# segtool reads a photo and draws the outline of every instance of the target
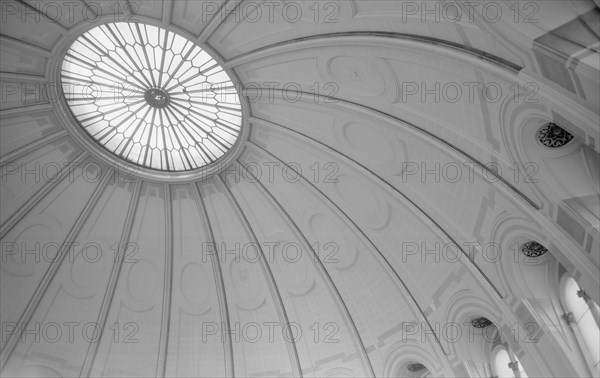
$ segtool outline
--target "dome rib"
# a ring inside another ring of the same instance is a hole
[[[242,221],[243,227],[246,233],[250,238],[252,243],[256,245],[260,255],[259,263],[261,268],[262,273],[267,282],[271,296],[274,301],[280,323],[286,325],[290,324],[289,318],[280,292],[263,250],[247,218],[235,197],[219,173],[215,177],[220,186],[225,189],[226,197],[227,197]],[[296,342],[290,327],[286,327],[287,333],[286,345],[292,370],[295,376],[302,377],[302,370],[296,346]]]
[[[325,151],[329,151],[332,155],[336,155],[356,166],[365,173],[393,193],[393,196],[406,203],[411,208],[415,215],[419,215],[433,226],[442,237],[459,248],[464,258],[460,261],[466,261],[467,268],[476,273],[479,278],[493,289],[497,301],[501,301],[502,297],[499,291],[495,286],[471,260],[457,241],[430,215],[417,204],[388,181],[364,165],[345,154],[311,137],[280,124],[276,124],[260,118],[255,117],[251,117],[251,122],[259,122],[264,125],[271,128],[280,128],[291,134],[296,135],[322,147]],[[250,144],[259,148],[263,148],[250,141],[245,142]]]
[[[46,292],[50,284],[55,277],[67,254],[98,202],[105,190],[114,172],[109,168],[103,175],[74,224],[62,243],[56,256],[41,280],[38,284],[26,307],[23,311],[17,323],[23,325],[28,325],[36,311]],[[0,359],[0,366],[4,366],[12,354],[26,327],[19,327],[15,333],[11,334],[2,351]],[[0,235],[0,240],[4,237]],[[82,155],[88,154],[84,152]]]
[[[161,329],[156,377],[162,377],[166,376],[166,370],[168,359],[168,352],[170,329],[172,309],[173,273],[174,247],[173,246],[173,222],[172,195],[171,186],[167,183],[163,184],[165,193],[165,214],[166,218],[165,227],[165,265],[164,269],[166,286],[163,292],[163,301],[161,321]]]
[[[279,50],[287,51],[318,46],[321,44],[326,45],[336,45],[335,41],[347,41],[359,44],[362,37],[367,40],[370,38],[379,38],[383,40],[390,40],[394,42],[414,42],[451,51],[456,51],[467,56],[471,56],[496,66],[513,74],[517,74],[523,67],[499,57],[481,50],[440,39],[413,34],[386,32],[373,32],[349,31],[308,36],[280,42],[269,45],[237,55],[226,60],[225,65],[228,67],[235,67],[242,64],[274,54],[281,53]]]
[[[216,247],[214,234],[202,195],[197,183],[192,183],[194,198],[200,212],[203,224],[209,239],[208,243],[215,248],[215,254],[209,254],[215,280],[215,284],[219,305],[219,313],[221,320],[221,324],[225,324],[228,330],[232,329],[225,285],[223,274],[220,262],[220,254]],[[224,345],[225,367],[225,375],[229,377],[235,377],[235,372],[233,348],[231,337],[231,333],[226,333]]]
[[[309,188],[326,202],[339,214],[341,219],[351,225],[354,232],[361,239],[365,241],[371,253],[375,256],[378,262],[390,276],[395,278],[395,285],[405,298],[409,298],[408,303],[413,313],[422,323],[427,325],[428,331],[432,333],[436,341],[435,346],[440,358],[446,354],[436,333],[434,332],[429,321],[413,295],[411,294],[403,280],[390,262],[373,242],[345,211],[339,207],[336,203],[312,183],[299,173],[302,180]],[[262,152],[289,169],[294,169],[275,155],[249,140],[246,144]]]
[[[97,319],[95,324],[99,325],[102,333],[106,328],[106,324],[111,306],[116,292],[118,280],[120,278],[123,265],[126,255],[127,247],[131,237],[131,233],[139,204],[141,198],[142,180],[136,180],[130,203],[128,209],[123,232],[119,241],[116,261],[113,265]],[[95,362],[102,335],[101,334],[96,342],[89,343],[79,376],[89,377]]]
[[[66,165],[57,174],[58,180],[56,179],[47,180],[39,190],[30,198],[13,214],[4,222],[0,228],[0,239],[4,239],[10,230],[12,230],[29,212],[39,201],[47,195],[64,180],[69,177],[68,173],[72,170],[72,166]],[[90,154],[85,151],[81,151],[72,161],[73,166],[79,166]]]
[[[299,238],[302,242],[304,249],[311,251],[312,260],[323,278],[323,280],[338,302],[338,306],[342,308],[342,313],[347,324],[352,331],[352,335],[354,340],[354,345],[362,352],[362,362],[366,371],[370,371],[375,376],[374,370],[366,349],[365,344],[361,337],[355,322],[340,292],[327,269],[324,265],[321,259],[291,216],[283,207],[279,201],[275,197],[254,174],[237,159],[236,163],[260,188],[262,193],[267,197],[281,215],[286,219],[288,226]]]
[[[49,144],[54,141],[68,136],[69,135],[67,131],[63,129],[59,129],[50,133],[15,150],[7,154],[0,157],[0,165],[3,166],[11,162],[17,161],[21,159],[28,154],[37,150],[45,145]]]

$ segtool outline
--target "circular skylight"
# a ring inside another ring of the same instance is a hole
[[[118,157],[140,166],[163,171],[188,171],[213,163],[227,152],[235,142],[241,129],[242,113],[238,94],[230,78],[220,65],[205,51],[193,42],[179,35],[161,28],[145,24],[120,22],[100,25],[80,36],[69,48],[62,64],[61,79],[66,101],[78,123],[95,141]]]

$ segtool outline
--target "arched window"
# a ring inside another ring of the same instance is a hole
[[[512,369],[508,366],[510,362],[510,358],[506,349],[500,349],[495,353],[494,360],[493,358],[494,363],[495,373],[498,378],[513,378],[514,376]]]
[[[492,354],[492,369],[494,373],[494,377],[501,378],[526,378],[528,377],[522,365],[515,355],[502,345],[495,348]]]
[[[566,309],[564,316],[565,320],[571,325],[586,360],[595,377],[600,375],[600,331],[597,318],[600,311],[598,304],[593,301],[579,286],[573,277],[566,277],[563,282],[563,298]]]

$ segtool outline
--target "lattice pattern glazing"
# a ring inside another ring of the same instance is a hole
[[[490,320],[484,317],[478,317],[476,318],[471,320],[471,324],[476,328],[481,328],[479,329],[485,328],[493,324]]]
[[[412,363],[408,365],[407,364],[407,369],[411,372],[417,372],[425,369],[426,368],[423,364],[419,363]]]
[[[98,26],[81,35],[70,47],[63,61],[61,79],[66,100],[73,114],[83,129],[103,147],[123,159],[140,166],[163,171],[185,171],[199,168],[214,162],[231,148],[239,135],[242,119],[241,105],[235,86],[225,71],[209,54],[193,42],[179,35],[161,28],[145,24],[120,22]]]
[[[564,146],[572,140],[574,136],[559,126],[553,123],[548,123],[538,130],[537,135],[538,140],[546,147],[555,148]]]
[[[526,256],[532,258],[540,257],[548,252],[548,249],[539,243],[535,241],[528,241],[521,246],[521,252]]]

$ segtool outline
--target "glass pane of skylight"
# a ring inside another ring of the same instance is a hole
[[[67,103],[82,128],[103,147],[124,160],[152,169],[167,171],[184,171],[196,169],[214,162],[226,153],[236,141],[241,127],[241,108],[239,98],[231,80],[221,66],[196,44],[177,34],[151,25],[121,22],[107,24],[91,29],[76,40],[67,52],[62,65],[62,86]]]

